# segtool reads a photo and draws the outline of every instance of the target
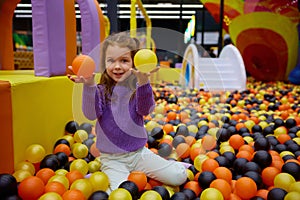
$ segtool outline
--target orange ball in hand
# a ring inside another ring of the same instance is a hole
[[[78,76],[84,76],[82,77],[87,78],[91,77],[95,70],[96,66],[95,62],[94,61],[91,57],[87,55],[82,55],[82,54],[75,57],[72,63],[72,69],[74,73]]]

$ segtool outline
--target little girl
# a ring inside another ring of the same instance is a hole
[[[149,177],[168,185],[178,186],[184,183],[187,178],[186,169],[181,163],[167,160],[154,153],[145,146],[148,138],[147,132],[144,127],[143,115],[144,117],[153,111],[155,104],[152,88],[149,81],[150,74],[157,72],[159,68],[147,73],[140,72],[134,67],[133,58],[139,48],[139,44],[138,40],[130,37],[124,33],[110,35],[101,45],[101,56],[100,61],[103,72],[101,76],[99,84],[95,85],[94,77],[89,78],[77,77],[76,78],[69,76],[72,81],[84,84],[82,107],[84,115],[91,120],[97,119],[96,128],[96,132],[97,138],[96,145],[101,153],[100,158],[102,164],[100,169],[109,177],[110,183],[110,191],[117,189],[122,182],[126,180],[131,171],[142,171]]]

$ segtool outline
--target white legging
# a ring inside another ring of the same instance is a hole
[[[146,147],[144,147],[134,152],[132,152],[121,154],[109,154],[101,153],[100,157],[101,163],[101,171],[105,173],[109,178],[110,183],[110,187],[107,192],[109,193],[114,190],[117,189],[122,182],[126,181],[131,171],[141,171],[145,173],[149,177],[156,180],[161,182],[167,185],[178,186],[182,184],[187,180],[187,176],[186,169],[182,163],[174,161],[167,160],[154,153]]]

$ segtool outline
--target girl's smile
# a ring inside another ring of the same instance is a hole
[[[120,47],[116,45],[109,45],[107,48],[105,62],[107,74],[111,77],[114,81],[119,82],[124,80],[131,74],[130,69],[131,69],[133,65],[133,61],[132,61],[130,49],[126,47]]]

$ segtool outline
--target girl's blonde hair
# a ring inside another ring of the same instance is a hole
[[[105,97],[107,100],[111,96],[113,87],[114,87],[116,83],[115,82],[107,73],[105,63],[106,53],[108,46],[112,45],[113,46],[117,46],[122,48],[127,47],[131,52],[131,56],[132,60],[133,60],[136,53],[139,49],[139,47],[140,43],[138,39],[130,37],[129,33],[124,32],[120,32],[120,33],[113,34],[107,37],[103,43],[101,44],[100,61],[100,72],[102,73],[99,84],[104,85],[105,87]],[[135,89],[136,83],[136,79],[135,77],[132,73],[128,79],[129,83],[129,87],[133,89]],[[134,64],[133,64],[132,68],[135,68]]]

